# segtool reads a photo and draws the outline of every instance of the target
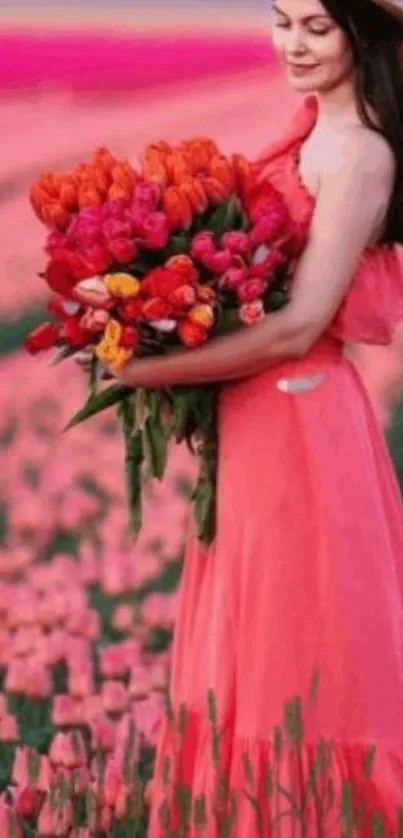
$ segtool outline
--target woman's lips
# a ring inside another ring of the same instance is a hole
[[[294,64],[288,61],[288,67],[294,74],[301,75],[308,73],[317,68],[319,64],[309,65],[302,65]]]

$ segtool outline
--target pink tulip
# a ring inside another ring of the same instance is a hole
[[[4,717],[7,713],[8,711],[7,704],[7,700],[6,696],[2,693],[0,693],[0,719]]]
[[[122,785],[119,790],[116,799],[114,807],[114,812],[117,819],[121,821],[125,819],[128,815],[129,807],[129,803],[131,803],[135,794],[135,789],[129,787],[125,785]]]
[[[30,818],[39,813],[41,806],[42,799],[40,794],[32,788],[26,786],[21,788],[16,788],[14,795],[14,804],[15,810],[18,816],[24,818]]]
[[[191,242],[190,254],[192,258],[203,262],[205,255],[212,255],[216,253],[216,248],[214,242],[212,233],[204,232],[195,235]]]
[[[57,766],[61,766],[68,769],[72,769],[84,765],[87,759],[87,755],[84,741],[82,735],[76,731],[64,733],[60,732],[56,734],[51,743],[49,750],[49,758],[52,763]]]
[[[245,282],[248,278],[249,274],[246,265],[242,265],[244,266],[231,267],[227,270],[223,274],[220,279],[220,287],[227,290],[235,290]]]
[[[85,329],[94,333],[94,334],[103,333],[111,315],[103,309],[95,309],[89,308],[81,318],[80,325]]]
[[[46,698],[51,694],[52,688],[52,681],[50,672],[44,664],[39,660],[31,659],[27,669],[27,673],[25,691],[27,695],[32,698]]]
[[[75,285],[74,290],[75,297],[84,305],[103,309],[111,302],[111,296],[102,279],[98,276],[94,276],[87,279],[82,280]]]
[[[170,611],[170,600],[168,596],[164,594],[155,593],[148,596],[144,601],[141,608],[141,614],[146,625],[152,627],[161,625],[164,626],[168,626],[171,624]]]
[[[31,786],[31,778],[29,775],[29,762],[30,758],[29,749],[25,747],[18,747],[15,752],[13,766],[12,778],[14,783],[21,787]]]
[[[233,257],[230,250],[227,248],[211,254],[206,252],[200,260],[207,269],[219,275],[224,274],[230,268]]]
[[[102,801],[103,805],[113,807],[115,804],[120,790],[123,784],[122,761],[118,761],[116,758],[110,757],[106,763],[104,779],[102,791]]]
[[[261,298],[267,287],[267,283],[260,279],[249,279],[237,288],[237,294],[238,300],[242,303],[249,303]]]
[[[73,768],[69,768],[59,765],[53,767],[53,774],[52,783],[56,788],[62,784],[70,789],[71,797],[82,792],[88,787],[90,780],[90,773],[87,765],[76,766]]]
[[[132,237],[132,228],[130,222],[127,220],[121,220],[110,218],[103,222],[102,231],[103,235],[108,247],[111,241],[116,240],[125,239],[130,240]]]
[[[89,669],[85,669],[82,671],[76,671],[74,670],[69,672],[68,683],[69,692],[73,697],[81,698],[91,694],[94,688],[93,677],[92,673]]]
[[[38,817],[37,826],[38,838],[65,838],[67,832],[71,826],[73,821],[73,808],[72,803],[68,801],[62,804],[51,804],[50,800],[46,800],[43,805]]]
[[[3,796],[0,799],[0,832],[1,838],[22,838],[22,829],[18,822],[17,816],[14,810],[6,801]]]
[[[53,697],[52,712],[52,720],[54,725],[59,726],[71,726],[76,724],[79,720],[77,713],[77,704],[70,695],[56,695]]]
[[[144,225],[149,216],[149,211],[141,207],[137,204],[135,204],[130,208],[126,211],[126,217],[130,222],[133,234],[135,238],[141,237],[143,234]]]
[[[169,239],[170,233],[169,223],[167,217],[162,213],[156,213],[158,212],[148,215],[143,224],[140,239],[141,246],[150,250],[157,250],[166,247]]]
[[[91,726],[93,745],[94,749],[98,747],[104,751],[111,751],[115,747],[116,739],[116,727],[113,722],[107,719],[100,719],[94,721]]]
[[[101,648],[99,654],[99,662],[101,673],[105,678],[118,678],[124,676],[128,668],[128,664],[124,646],[122,649],[122,645],[109,645]]]
[[[128,698],[127,689],[122,682],[115,680],[111,680],[103,682],[101,689],[101,695],[104,709],[106,713],[115,713],[120,714],[126,710]]]
[[[124,265],[128,265],[135,259],[137,252],[137,248],[135,242],[131,240],[123,238],[110,240],[108,244],[108,249],[110,253],[117,262]]]
[[[149,212],[153,213],[157,210],[161,197],[161,187],[156,183],[140,183],[135,186],[133,197],[133,203],[136,204],[145,209]]]
[[[14,783],[22,787],[29,787],[46,792],[49,788],[52,774],[49,760],[47,756],[37,754],[34,762],[30,757],[30,753],[28,747],[21,747],[16,749],[13,766],[12,778]],[[30,765],[35,765],[34,773]]]
[[[242,231],[231,231],[224,234],[222,238],[222,246],[230,250],[233,255],[245,255],[248,253],[250,244],[248,234]]]
[[[150,672],[140,666],[132,668],[128,691],[129,695],[132,699],[142,699],[148,697],[151,687]]]
[[[242,322],[246,325],[252,325],[257,322],[263,319],[265,315],[264,310],[263,304],[260,299],[255,301],[242,305],[240,309],[240,318]]]
[[[0,742],[17,742],[19,739],[19,735],[16,718],[10,714],[5,714],[0,720]]]
[[[100,695],[89,695],[83,698],[82,707],[82,717],[85,722],[90,725],[104,718],[104,712],[102,699]]]
[[[23,661],[14,660],[10,664],[6,672],[5,681],[5,689],[7,693],[24,693],[27,679],[26,667]]]
[[[162,708],[158,700],[154,697],[136,703],[134,707],[134,720],[137,731],[144,737],[145,741],[151,744],[155,744],[162,717]]]
[[[257,220],[249,234],[249,240],[252,247],[256,247],[261,244],[270,244],[281,232],[284,228],[284,224],[288,221],[288,213],[281,204],[269,208]]]
[[[116,630],[124,632],[129,632],[133,624],[133,610],[132,606],[122,603],[115,608],[113,616],[113,625]]]
[[[108,833],[110,829],[112,821],[112,814],[111,809],[107,806],[99,806],[91,807],[91,809],[88,815],[88,819],[90,831],[98,833]]]

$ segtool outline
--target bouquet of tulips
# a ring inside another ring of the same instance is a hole
[[[49,260],[41,277],[52,292],[47,305],[52,317],[27,336],[26,347],[31,354],[56,347],[58,361],[90,346],[94,353],[88,400],[70,422],[68,428],[107,408],[117,406],[125,441],[125,467],[132,532],[139,533],[142,517],[142,475],[144,466],[152,477],[163,479],[170,440],[187,441],[200,460],[200,471],[193,498],[198,537],[209,543],[215,534],[215,494],[217,458],[216,413],[219,385],[133,390],[116,382],[108,385],[100,374],[110,364],[120,366],[137,357],[173,351],[181,346],[190,350],[235,327],[250,326],[287,302],[292,269],[304,243],[305,231],[293,223],[282,197],[269,182],[258,184],[252,165],[241,155],[224,156],[210,138],[194,138],[175,147],[163,142],[147,146],[136,169],[127,161],[119,161],[106,149],[99,149],[88,163],[79,164],[71,173],[47,172],[32,186],[30,197],[37,216],[49,229],[45,249]]]

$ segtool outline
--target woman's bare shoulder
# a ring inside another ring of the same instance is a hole
[[[336,135],[333,150],[335,157],[333,161],[333,172],[337,169],[340,173],[344,171],[354,174],[359,178],[370,177],[374,184],[384,183],[387,191],[393,182],[396,168],[395,156],[388,142],[383,135],[362,125],[354,125]]]

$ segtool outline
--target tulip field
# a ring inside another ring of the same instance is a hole
[[[245,69],[246,48],[234,79],[236,48],[230,56],[228,43],[220,97],[200,75],[201,60],[191,89],[179,79],[166,79],[167,88],[144,91],[142,84],[132,96],[109,94],[101,104],[97,94],[71,90],[63,85],[47,92],[33,90],[29,95],[5,94],[0,107],[7,162],[0,163],[2,229],[0,233],[3,274],[0,304],[0,838],[41,838],[144,837],[147,819],[144,792],[152,773],[153,753],[166,690],[177,595],[195,464],[186,448],[172,449],[165,483],[147,480],[143,530],[135,545],[129,540],[123,473],[123,448],[113,412],[63,434],[64,426],[83,401],[86,379],[72,362],[53,367],[45,357],[31,358],[21,348],[25,334],[43,318],[44,288],[37,276],[45,261],[41,249],[44,232],[26,200],[31,181],[56,161],[66,168],[90,155],[96,146],[106,145],[116,154],[133,158],[146,142],[163,137],[175,139],[208,131],[212,121],[217,124],[220,142],[243,149],[260,140],[247,130],[247,111],[256,107],[262,89],[271,88],[270,74],[257,69],[253,51],[250,70]],[[223,95],[228,124],[220,124]],[[22,139],[23,125],[29,125],[30,142]],[[167,74],[162,62],[159,79]]]
[[[61,78],[57,89],[4,93],[0,101],[0,121],[6,152],[0,160],[0,257],[2,264],[0,304],[0,838],[145,838],[147,826],[146,790],[151,776],[156,739],[165,697],[177,598],[196,463],[186,448],[173,447],[163,484],[145,477],[144,525],[136,544],[129,537],[123,473],[123,445],[113,411],[64,433],[66,423],[82,403],[87,383],[72,361],[53,366],[45,356],[30,357],[21,349],[25,334],[43,318],[44,288],[37,274],[43,265],[43,231],[26,201],[30,182],[47,168],[71,166],[103,144],[131,160],[147,142],[164,137],[168,141],[212,131],[226,153],[235,150],[252,155],[282,128],[295,98],[283,88],[256,38],[250,54],[243,41],[241,53],[227,44],[224,65],[216,64],[221,78],[213,84],[203,76],[203,61],[194,56],[195,78],[191,86],[173,74],[167,79],[167,56],[158,77],[155,56],[151,61],[155,90],[140,84],[132,95],[75,93]],[[402,366],[398,350],[387,355],[357,354],[379,414],[385,420],[388,399],[396,394]],[[393,427],[393,449],[403,474],[399,421]]]
[[[99,833],[118,836],[121,823],[127,820],[126,803],[140,800],[141,782],[148,779],[166,678],[175,608],[175,592],[180,571],[192,465],[185,451],[176,452],[165,486],[149,485],[145,527],[135,547],[128,540],[123,488],[120,442],[112,416],[59,437],[70,407],[81,398],[82,382],[77,374],[67,380],[60,367],[49,369],[36,360],[29,369],[22,354],[2,361],[1,415],[0,540],[0,835],[80,836]],[[90,824],[91,833],[77,827]]]

